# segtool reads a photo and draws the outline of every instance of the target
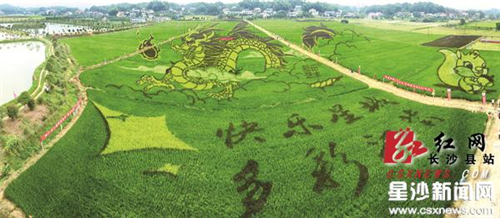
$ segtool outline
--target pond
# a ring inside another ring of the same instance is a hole
[[[32,34],[39,35],[44,35],[47,33],[51,35],[56,34],[60,34],[75,33],[80,30],[88,29],[88,27],[84,26],[80,26],[68,24],[49,23],[45,23],[46,28],[34,29],[26,29],[25,31]]]
[[[45,24],[45,28],[39,28],[19,29],[31,35],[32,36],[44,36],[48,33],[49,35],[60,34],[68,34],[80,32],[89,30],[89,27],[85,26],[81,26],[69,24],[49,23],[43,23]],[[13,23],[0,23],[0,28],[12,29]]]
[[[0,41],[3,40],[8,40],[19,39],[24,38],[16,34],[4,32],[0,31]]]
[[[13,97],[23,92],[29,90],[32,85],[33,75],[37,67],[45,61],[45,45],[41,42],[31,41],[29,42],[24,42],[6,43],[0,44],[0,105],[1,105],[6,103],[15,98]]]

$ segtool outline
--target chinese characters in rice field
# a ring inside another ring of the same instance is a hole
[[[473,134],[468,137],[468,148],[469,152],[465,154],[459,153],[454,139],[441,132],[434,139],[434,151],[430,152],[420,141],[414,139],[414,131],[408,130],[391,131],[386,135],[385,156],[384,163],[396,166],[399,164],[411,164],[413,160],[418,158],[426,153],[430,153],[428,158],[429,166],[435,166],[434,168],[422,169],[390,169],[387,174],[387,179],[391,180],[389,184],[388,201],[420,201],[424,200],[439,201],[462,200],[468,201],[486,199],[493,200],[493,183],[482,181],[475,183],[468,182],[469,170],[463,171],[461,180],[453,182],[441,181],[428,182],[424,181],[417,182],[399,181],[405,179],[425,180],[428,179],[447,179],[454,178],[450,168],[462,161],[466,165],[473,165],[477,162],[476,158],[482,156],[482,161],[480,160],[483,165],[494,165],[494,154],[486,152],[485,134],[479,133]],[[478,177],[482,179],[489,177],[489,170],[480,171],[476,170],[470,175],[473,179]],[[443,165],[446,169],[440,169]]]

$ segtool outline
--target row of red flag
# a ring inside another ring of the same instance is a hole
[[[50,130],[43,134],[40,138],[40,143],[44,143],[42,142],[47,138],[59,127],[76,111],[78,110],[82,103],[82,99],[79,99],[77,103],[75,105],[71,110],[67,112],[67,114],[60,119]]]
[[[500,44],[500,40],[485,39],[481,39],[480,41],[484,43],[495,43]]]
[[[403,85],[412,88],[421,90],[430,92],[434,92],[434,89],[432,88],[422,86],[418,85],[417,85],[403,81],[400,80],[396,78],[386,75],[384,75],[384,78],[397,83],[401,85]]]

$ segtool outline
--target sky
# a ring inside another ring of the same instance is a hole
[[[493,8],[500,8],[500,3],[496,0],[306,0],[312,2],[320,1],[321,2],[326,2],[343,5],[354,6],[363,6],[379,4],[401,3],[406,2],[412,3],[422,1],[427,1],[439,4],[444,6],[461,10],[472,9],[476,9],[485,10]],[[109,5],[109,4],[126,2],[131,3],[147,2],[150,0],[0,0],[0,4],[9,4],[17,6],[26,7],[58,6],[63,6],[83,8],[89,7],[93,5]],[[197,2],[211,2],[211,3],[219,1],[226,3],[236,3],[241,0],[166,0],[164,1],[188,3]]]

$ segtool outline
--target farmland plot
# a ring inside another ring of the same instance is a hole
[[[433,140],[441,131],[456,140],[457,154],[468,153],[467,136],[484,130],[486,116],[453,109],[446,109],[414,103],[368,87],[268,39],[243,24],[227,22],[214,27],[195,28],[189,36],[170,45],[158,46],[159,57],[149,52],[86,72],[81,76],[82,83],[91,88],[88,92],[91,102],[76,126],[36,164],[24,173],[8,187],[5,194],[27,213],[42,217],[109,216],[233,217],[240,216],[284,217],[293,216],[316,217],[320,216],[383,217],[388,216],[386,208],[403,204],[387,201],[387,188],[390,181],[386,177],[387,166],[383,164],[382,155],[385,131],[410,127],[431,152],[435,151]],[[216,59],[195,59],[203,53],[186,55],[185,50],[196,51],[195,46],[205,46],[206,52],[223,50]],[[410,207],[448,206],[451,202],[413,201],[404,205]],[[458,179],[465,165],[461,162],[450,167],[452,179]],[[427,158],[419,158],[408,168],[424,168],[429,166]],[[143,129],[128,128],[128,122],[142,122]],[[147,142],[148,147],[138,146],[142,144],[126,137],[136,137]],[[444,160],[447,153],[440,153],[440,157]],[[162,38],[156,36],[153,45]],[[349,161],[341,159],[342,153]],[[443,160],[438,166],[446,166]],[[114,137],[121,136],[118,142]]]
[[[481,93],[486,92],[489,99],[498,97],[498,86],[494,79],[500,72],[500,65],[498,61],[499,53],[492,51],[478,51],[477,55],[485,65],[472,66],[482,68],[478,71],[472,70],[470,74],[475,74],[474,78],[484,77],[485,83],[480,84],[481,88],[464,88],[458,85],[459,81],[450,81],[446,78],[439,75],[439,69],[448,60],[445,50],[455,53],[460,52],[465,55],[476,56],[474,51],[444,48],[438,48],[423,46],[422,44],[430,42],[445,36],[374,28],[353,24],[341,24],[337,22],[322,22],[325,26],[335,32],[333,39],[318,39],[318,44],[311,49],[322,56],[338,63],[355,71],[361,66],[361,74],[381,80],[383,75],[393,76],[407,82],[423,86],[434,88],[436,96],[446,96],[446,89],[451,88],[454,98],[464,98],[476,101],[481,100]],[[302,35],[307,31],[303,28],[314,26],[320,26],[321,22],[301,22],[278,20],[259,20],[254,23],[283,36],[288,40],[299,45],[303,44]],[[464,66],[459,64],[448,69],[451,75],[453,70],[457,70]]]
[[[143,38],[149,37],[150,34],[162,39],[166,40],[171,37],[179,35],[191,28],[203,23],[199,22],[169,22],[151,26],[141,27],[141,28],[104,34],[101,34],[79,37],[64,38],[62,41],[70,46],[71,52],[79,64],[84,66],[88,66],[113,59],[126,53],[131,53],[137,49],[137,41]]]

